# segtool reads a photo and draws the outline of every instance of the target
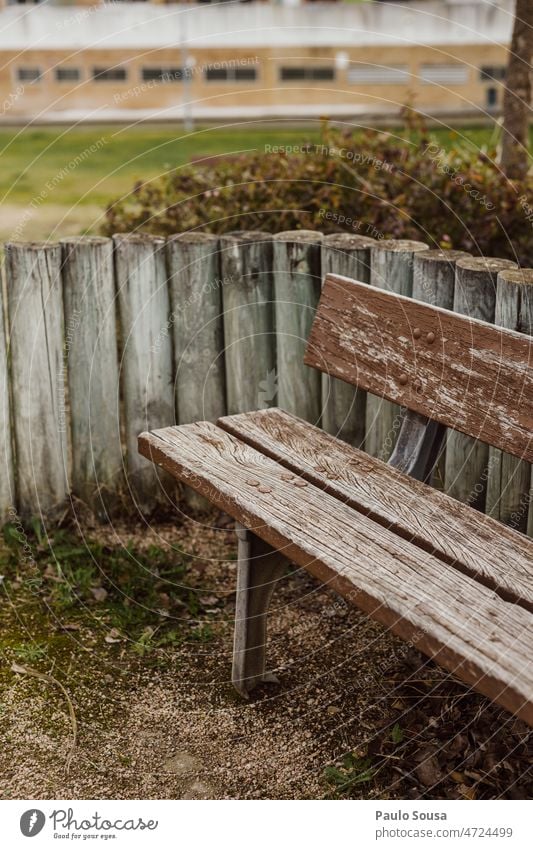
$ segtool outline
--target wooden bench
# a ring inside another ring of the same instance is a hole
[[[139,436],[139,451],[237,520],[238,571],[233,683],[244,696],[260,681],[272,680],[265,663],[266,617],[272,592],[288,561],[298,564],[458,677],[533,726],[533,541],[426,485],[448,426],[532,463],[533,459],[533,339],[338,276],[327,276],[304,358],[307,364],[400,405],[406,410],[396,446],[388,465],[277,408],[224,417],[215,424],[204,422],[162,429]]]

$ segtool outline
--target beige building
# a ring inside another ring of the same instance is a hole
[[[3,122],[34,121],[176,120],[193,117],[203,122],[241,118],[395,115],[406,102],[431,116],[487,114],[500,110],[507,50],[512,28],[513,0],[486,2],[482,0],[423,0],[419,2],[317,3],[293,6],[258,3],[209,5],[114,2],[101,5],[11,5],[0,11],[0,118]]]

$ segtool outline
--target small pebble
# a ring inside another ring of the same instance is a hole
[[[270,487],[262,485],[258,487],[258,491],[265,494],[273,492],[272,491],[272,489]]]
[[[294,485],[300,487],[305,487],[308,485],[307,481],[305,481],[301,479],[298,479],[294,481]]]
[[[281,474],[281,479],[285,481],[291,481],[294,477],[294,475],[290,473],[285,473]]]
[[[260,482],[259,480],[253,479],[249,479],[245,482],[249,485],[252,486],[259,486]]]

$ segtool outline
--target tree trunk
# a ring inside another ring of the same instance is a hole
[[[503,170],[509,178],[518,180],[524,177],[529,167],[528,148],[528,132],[531,98],[531,60],[533,53],[533,2],[529,0],[517,0],[516,5],[514,28],[510,49],[503,106],[503,134],[501,164]]]

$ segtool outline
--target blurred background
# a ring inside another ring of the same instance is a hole
[[[279,2],[107,2],[2,2],[0,14],[0,147],[3,165],[0,175],[0,239],[44,238],[102,230],[107,204],[120,201],[140,181],[159,178],[191,162],[213,164],[212,156],[233,157],[252,151],[321,142],[323,118],[350,131],[353,140],[369,129],[385,128],[405,137],[405,115],[416,110],[446,151],[458,140],[486,153],[497,143],[514,15],[514,0],[420,0],[413,2],[283,0]],[[116,216],[112,226],[122,229]]]

